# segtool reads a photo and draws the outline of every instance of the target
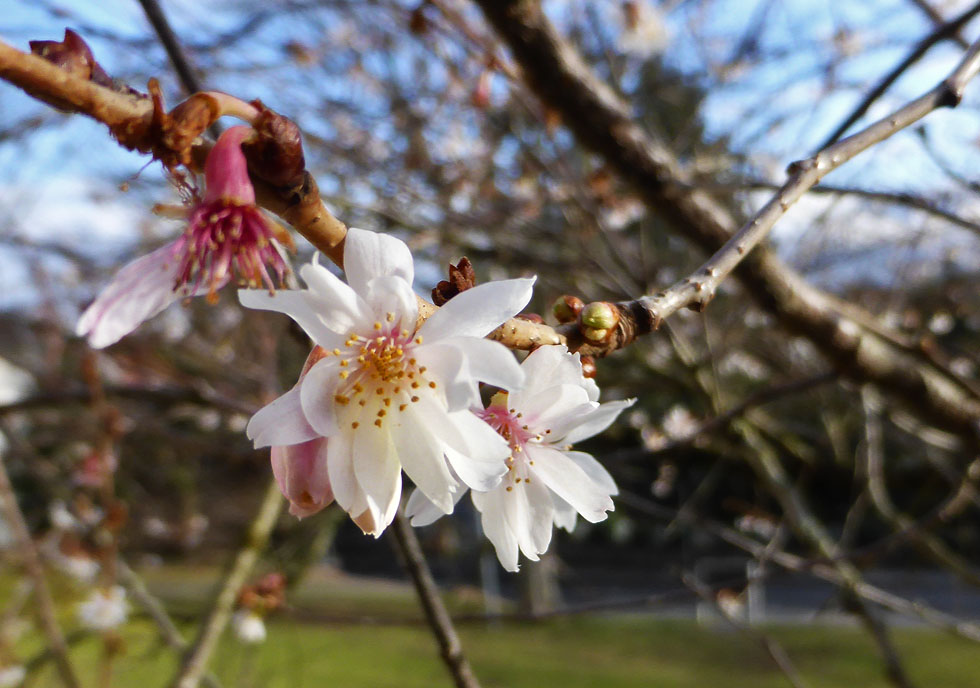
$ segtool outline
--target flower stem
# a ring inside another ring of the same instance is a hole
[[[402,513],[397,513],[391,527],[395,544],[403,559],[405,567],[411,577],[429,626],[439,645],[441,658],[447,667],[457,688],[481,688],[463,651],[461,642],[447,610],[444,605],[415,533]]]

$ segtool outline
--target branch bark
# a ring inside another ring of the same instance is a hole
[[[398,513],[391,526],[394,542],[403,560],[417,593],[427,621],[440,649],[440,656],[450,673],[457,688],[479,688],[479,684],[463,651],[461,642],[442,600],[415,533],[402,513]]]
[[[535,0],[476,0],[490,21],[510,48],[532,90],[552,109],[560,114],[582,145],[603,157],[643,198],[650,209],[664,217],[677,231],[711,254],[731,240],[736,225],[730,212],[705,193],[693,188],[677,160],[662,143],[653,139],[631,119],[629,107],[590,71],[580,56],[557,33]],[[975,446],[979,445],[980,399],[943,368],[927,360],[865,312],[809,285],[763,245],[744,256],[735,273],[749,294],[789,330],[807,336],[840,371],[853,379],[875,383],[932,423],[968,439]],[[917,100],[909,116],[922,117],[925,108],[956,104],[966,76],[972,76],[977,66],[976,45],[969,58],[946,85],[931,93],[929,103]],[[794,199],[826,171],[806,163],[792,171],[798,176],[764,209],[773,222],[783,213],[781,202]],[[615,337],[628,339],[656,325],[655,311],[632,303]],[[701,279],[677,288],[693,294],[708,293]],[[582,343],[565,329],[571,348]],[[887,120],[874,126],[880,131],[891,126]],[[599,356],[586,345],[580,351]]]

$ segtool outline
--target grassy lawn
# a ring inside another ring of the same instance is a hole
[[[469,624],[460,628],[464,645],[484,688],[584,688],[598,686],[605,688],[764,688],[789,685],[755,639],[735,632],[700,627],[694,622],[621,615],[556,619],[541,623]],[[429,688],[451,685],[438,658],[435,644],[423,626],[338,623],[320,624],[282,619],[269,622],[269,638],[263,645],[246,647],[226,636],[211,666],[224,685],[236,688],[296,688],[326,686],[345,688]],[[887,687],[874,647],[858,628],[820,626],[769,627],[767,631],[785,647],[809,687],[822,688]],[[894,634],[915,684],[923,687],[974,688],[980,684],[980,646],[923,629],[898,629]],[[293,600],[297,608],[311,607],[328,617],[378,614],[389,618],[417,618],[409,589],[399,584],[339,577],[331,580],[316,579]],[[176,665],[173,654],[159,647],[154,626],[137,618],[124,629],[125,653],[114,665],[113,686],[145,688],[165,687]],[[163,594],[180,590],[176,606],[191,606],[208,587],[196,575],[198,590],[182,585],[192,572],[169,571],[149,577],[154,588]],[[72,648],[86,686],[97,686],[101,640],[92,637]],[[37,688],[59,685],[49,667],[28,684]],[[467,609],[472,603],[467,595],[456,597],[453,607]],[[66,629],[71,630],[74,622],[66,618]]]

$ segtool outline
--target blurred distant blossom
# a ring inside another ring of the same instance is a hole
[[[625,52],[641,57],[649,57],[660,52],[666,47],[669,36],[664,17],[658,8],[646,0],[626,0],[621,4],[623,29],[619,41],[619,48]]]
[[[108,588],[100,588],[93,590],[89,597],[79,605],[78,610],[79,621],[85,627],[91,630],[101,632],[114,629],[126,622],[127,612],[126,591],[120,586],[116,585]]]
[[[267,635],[266,627],[261,616],[251,610],[245,609],[239,609],[233,616],[231,622],[231,626],[236,638],[243,643],[248,644],[256,644],[261,643],[266,639]]]
[[[476,412],[508,442],[510,453],[503,481],[491,490],[471,492],[473,503],[480,512],[484,532],[493,544],[505,570],[517,571],[519,551],[534,562],[548,549],[554,525],[571,531],[575,525],[577,513],[590,522],[603,521],[614,507],[611,497],[619,492],[612,477],[590,454],[571,450],[571,445],[605,430],[622,410],[632,405],[634,400],[598,403],[599,390],[594,381],[583,376],[579,354],[570,354],[564,346],[543,346],[531,353],[522,364],[526,382],[495,395],[487,408]],[[442,515],[420,492],[416,491],[408,501],[407,512],[415,526],[427,525]]]
[[[247,163],[240,144],[253,132],[249,126],[236,126],[225,131],[212,148],[205,163],[205,196],[190,208],[187,227],[178,239],[124,266],[109,285],[83,314],[76,327],[76,334],[87,337],[91,347],[100,348],[111,345],[172,303],[187,297],[207,294],[209,302],[216,302],[218,290],[230,281],[235,273],[245,283],[254,286],[264,285],[271,291],[283,283],[289,271],[282,245],[290,242],[288,233],[265,216],[255,203],[255,192],[248,175]]]
[[[299,291],[242,290],[239,299],[248,307],[279,311],[291,316],[321,348],[321,354],[292,389],[254,415],[246,431],[257,447],[271,446],[274,471],[295,515],[310,515],[335,499],[366,533],[378,536],[394,517],[401,493],[402,468],[441,513],[451,513],[461,483],[484,491],[496,485],[506,471],[507,444],[491,427],[468,411],[479,399],[477,380],[500,386],[517,386],[524,376],[513,355],[504,346],[483,337],[522,309],[530,298],[533,278],[486,283],[458,294],[419,325],[417,299],[411,287],[415,268],[407,245],[394,237],[352,228],[345,239],[344,262],[347,284],[315,262],[300,271],[308,289]]]
[[[0,688],[14,688],[21,685],[24,681],[26,677],[26,670],[24,666],[19,664],[14,664],[0,668]]]

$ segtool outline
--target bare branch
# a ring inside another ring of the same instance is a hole
[[[66,641],[57,620],[57,614],[52,596],[46,580],[41,559],[19,506],[1,454],[0,457],[0,512],[14,536],[26,570],[33,583],[33,588],[40,624],[48,644],[48,650],[53,658],[63,683],[70,688],[80,688],[80,684],[70,661]]]
[[[231,616],[236,597],[258,560],[276,523],[283,503],[283,499],[276,481],[271,479],[258,510],[250,526],[243,546],[237,553],[219,584],[210,609],[194,641],[189,647],[171,684],[172,688],[196,688],[204,675],[209,660]]]
[[[639,193],[652,211],[662,216],[678,231],[712,254],[732,238],[735,223],[730,213],[707,194],[691,189],[690,181],[673,155],[632,120],[630,108],[591,72],[580,56],[558,34],[534,0],[478,0],[484,12],[511,49],[527,82],[548,107],[562,115],[564,122],[584,146],[599,154]],[[807,336],[847,377],[876,383],[928,420],[977,444],[980,414],[980,399],[941,366],[925,359],[863,311],[811,286],[763,245],[743,258],[736,273],[750,295],[791,331]],[[620,321],[614,333],[598,346],[585,340],[574,326],[560,328],[571,346],[588,355],[602,355],[652,329],[661,314],[636,303],[620,304]],[[965,82],[976,70],[976,51],[943,86],[916,102],[906,114],[911,120],[922,116],[927,108],[955,104]],[[678,289],[699,304],[708,293],[703,280],[713,276],[700,273]],[[812,184],[826,169],[794,169],[796,183]],[[792,185],[768,209],[773,222],[783,213],[780,201],[788,201],[796,189]],[[868,146],[893,127],[887,119],[866,132]],[[851,156],[862,143],[863,137],[845,147],[844,153]],[[675,308],[684,300],[676,296],[666,299]],[[746,232],[756,240],[753,229],[751,222]],[[729,246],[737,252],[739,242]]]
[[[391,527],[394,542],[412,579],[427,621],[440,647],[440,655],[450,673],[457,688],[479,688],[479,684],[463,651],[461,642],[450,617],[443,603],[414,531],[403,514],[397,513]]]

